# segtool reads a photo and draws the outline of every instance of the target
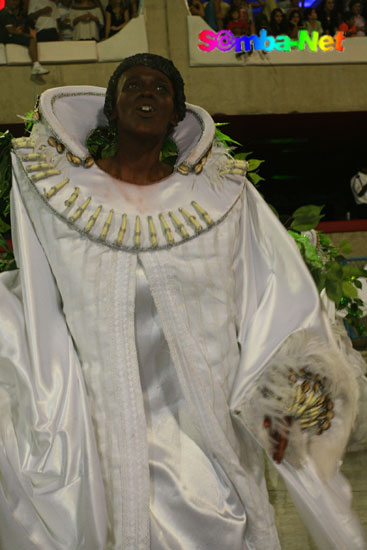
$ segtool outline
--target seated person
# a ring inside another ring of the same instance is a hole
[[[234,36],[238,36],[249,35],[251,31],[251,25],[248,19],[247,14],[245,18],[240,18],[240,11],[236,8],[232,7],[229,12],[228,18],[228,22],[226,26],[227,30],[231,31]]]
[[[33,63],[32,71],[32,75],[38,75],[47,74],[49,71],[41,65],[38,61],[37,41],[35,37],[30,34],[27,30],[26,21],[26,17],[22,9],[21,0],[6,0],[6,7],[0,11],[0,42],[5,44],[9,43],[18,44],[27,47],[29,52],[30,57]]]
[[[288,29],[289,31],[288,24],[286,18],[281,9],[277,8],[272,11],[270,18],[269,34],[273,36],[284,35],[288,34]]]
[[[254,26],[255,24],[255,32],[258,36],[263,28],[264,29],[265,29],[269,35],[269,22],[265,15],[261,12],[255,17]]]
[[[188,5],[191,15],[195,15],[200,16],[204,18],[205,13],[203,3],[199,0],[188,0]]]
[[[269,23],[271,15],[271,14],[273,10],[277,8],[277,2],[274,0],[258,0],[258,5],[262,7],[262,12],[266,17]]]
[[[353,37],[357,36],[357,28],[354,21],[354,16],[352,12],[348,11],[346,12],[345,12],[343,17],[343,21],[339,26],[338,30],[343,32],[345,37]]]
[[[129,18],[137,17],[139,14],[139,0],[125,0],[125,4],[129,11]]]
[[[298,38],[298,34],[301,29],[303,29],[302,22],[302,17],[301,13],[299,9],[294,9],[292,10],[291,10],[288,17],[289,31],[289,35],[292,39],[296,39]]]
[[[125,5],[122,0],[110,0],[110,1],[106,9],[106,15],[105,38],[108,38],[114,35],[118,32],[128,23],[129,19],[129,10]]]
[[[335,8],[334,0],[324,0],[318,12],[318,18],[323,28],[325,34],[331,35],[333,36],[336,32],[339,26],[340,22],[340,15]]]
[[[57,5],[59,25],[60,36],[60,40],[73,40],[73,29],[71,24],[70,15],[70,10],[71,0],[61,0]]]
[[[210,0],[205,4],[204,15],[205,20],[212,29],[217,32],[222,29],[222,23],[220,7],[220,0]]]
[[[104,24],[104,20],[101,8],[97,6],[93,0],[76,0],[70,11],[70,17],[73,28],[73,40],[94,40],[99,41],[100,35],[99,33],[100,29]]]
[[[315,9],[310,7],[304,11],[305,17],[304,28],[310,33],[314,32],[315,31],[322,35],[324,31],[320,22],[317,17],[317,13]]]
[[[354,23],[356,27],[356,36],[366,36],[366,20],[361,14],[362,9],[360,0],[351,0],[350,5],[349,3],[349,8],[352,13],[354,17]]]
[[[277,3],[277,7],[279,7],[286,15],[289,20],[289,15],[292,10],[295,9],[299,9],[301,13],[302,14],[303,14],[304,6],[304,0],[292,0],[282,0]]]
[[[58,14],[55,0],[30,0],[28,8],[28,17],[31,23],[35,25],[36,34],[38,42],[46,42],[59,40],[58,27]]]

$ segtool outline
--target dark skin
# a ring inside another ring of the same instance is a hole
[[[100,159],[96,162],[100,168],[117,179],[139,185],[147,185],[158,181],[170,175],[174,169],[159,160],[161,148],[169,128],[177,125],[178,119],[174,102],[174,90],[171,82],[168,77],[159,71],[146,66],[136,66],[126,71],[121,77],[117,89],[116,103],[112,116],[112,120],[116,120],[118,133],[118,150],[115,157]]]

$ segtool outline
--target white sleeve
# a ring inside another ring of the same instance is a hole
[[[240,240],[235,266],[237,290],[236,297],[238,308],[238,337],[241,350],[241,360],[233,386],[230,407],[236,424],[253,435],[272,456],[272,443],[264,426],[264,416],[269,416],[275,424],[290,414],[288,405],[294,401],[296,387],[302,388],[301,383],[290,382],[290,378],[308,378],[310,388],[315,387],[317,375],[321,379],[325,394],[324,403],[331,402],[333,409],[329,428],[318,435],[315,428],[302,428],[302,416],[293,421],[289,435],[289,441],[284,460],[277,468],[285,480],[292,496],[320,549],[357,550],[364,548],[363,538],[358,522],[351,511],[349,486],[337,471],[355,418],[358,398],[358,387],[353,369],[337,347],[325,314],[321,311],[320,300],[315,285],[294,243],[255,189],[249,183],[244,206]],[[325,415],[324,404],[320,408],[320,414]],[[325,420],[320,417],[320,427]]]
[[[12,193],[12,221],[13,239],[19,271],[0,274],[1,325],[0,338],[0,523],[0,547],[4,550],[75,550],[105,550],[107,524],[105,500],[99,461],[80,364],[61,309],[60,298],[47,260],[23,205],[15,180]]]

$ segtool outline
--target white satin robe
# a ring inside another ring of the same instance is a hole
[[[290,336],[304,331],[332,344],[327,324],[320,312],[319,296],[294,244],[250,183],[237,176],[223,178],[220,189],[212,185],[205,171],[197,178],[175,173],[161,182],[145,187],[117,182],[95,167],[86,173],[75,172],[76,185],[105,205],[123,209],[131,216],[167,211],[196,199],[218,220],[211,228],[178,245],[142,250],[121,250],[91,239],[59,215],[64,198],[60,191],[59,206],[51,207],[31,183],[20,161],[14,158],[13,235],[19,271],[0,276],[1,323],[0,350],[1,399],[0,432],[0,539],[3,550],[210,550],[279,550],[272,509],[268,502],[262,466],[262,450],[256,440],[260,433],[249,434],[250,418],[245,406],[279,349],[284,348]],[[346,486],[338,476],[321,481],[311,442],[299,466],[284,461],[280,469],[324,550],[334,548],[360,550],[364,547],[359,527],[350,512]],[[340,405],[340,414],[327,434],[318,438],[317,453],[322,464],[333,436],[343,449],[349,431],[341,428],[354,415]],[[343,383],[348,393],[350,375],[346,366]],[[254,416],[267,414],[254,405]]]

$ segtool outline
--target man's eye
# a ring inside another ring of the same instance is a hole
[[[164,85],[158,85],[157,84],[156,89],[159,93],[165,93],[167,91],[167,87]]]
[[[138,83],[136,82],[129,82],[125,85],[125,89],[134,89],[138,88]]]

